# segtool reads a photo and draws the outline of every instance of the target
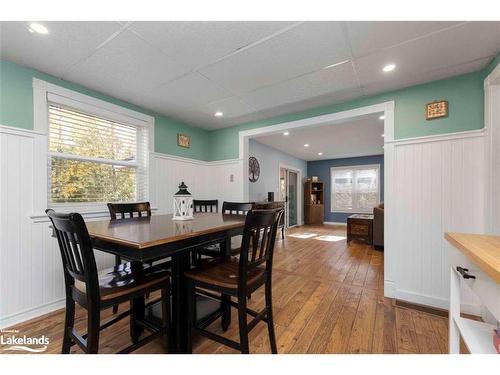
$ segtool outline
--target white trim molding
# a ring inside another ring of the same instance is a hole
[[[488,75],[484,81],[485,109],[485,133],[486,137],[485,148],[486,176],[486,185],[485,204],[486,210],[485,214],[486,226],[486,232],[493,234],[500,234],[500,137],[500,64],[498,64],[492,72]]]
[[[395,101],[388,101],[377,104],[308,118],[247,130],[239,131],[239,158],[241,162],[243,182],[241,186],[241,200],[247,201],[249,196],[248,171],[248,159],[249,139],[259,135],[279,133],[286,130],[301,128],[305,128],[310,126],[331,125],[342,123],[350,119],[369,115],[379,113],[384,115],[384,142],[389,144],[389,148],[391,148],[390,142],[394,141],[394,117]],[[387,282],[394,282],[393,276],[394,272],[390,259],[396,251],[391,249],[391,245],[388,246],[386,240],[384,262],[384,277]],[[388,185],[393,183],[391,175],[385,172],[384,179],[384,185],[387,192]],[[390,223],[388,222],[386,214],[384,220],[386,233],[391,231]],[[391,206],[391,202],[392,198],[386,194],[384,194],[386,205]],[[386,297],[393,297],[392,290],[387,289],[383,291]],[[387,153],[384,149],[384,155]]]
[[[32,181],[37,185],[33,188],[34,200],[34,206],[30,217],[35,220],[45,220],[44,210],[49,206],[48,197],[48,177],[49,159],[48,120],[49,102],[55,102],[97,116],[135,126],[147,137],[147,148],[141,163],[112,163],[137,167],[145,170],[145,182],[144,197],[139,198],[149,200],[150,189],[149,184],[149,154],[154,148],[155,118],[151,116],[99,99],[35,78],[32,78],[33,92],[33,135],[37,136],[35,148],[35,177]],[[99,204],[69,204],[65,205],[56,205],[64,211],[68,210],[85,212],[91,217],[102,214],[105,209],[105,205]],[[58,154],[67,158],[78,160],[105,162],[105,160],[79,156]]]

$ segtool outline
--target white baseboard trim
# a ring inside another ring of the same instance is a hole
[[[332,222],[324,221],[323,224],[330,225],[336,225],[343,226],[347,226],[347,223],[339,222]]]
[[[402,290],[395,290],[393,298],[404,301],[421,305],[424,305],[446,310],[449,310],[449,303],[448,299],[440,298],[427,295],[424,295]],[[476,305],[468,304],[461,304],[461,312],[469,314],[479,316],[481,315],[481,310],[480,306]]]
[[[7,316],[0,319],[0,329],[4,329],[29,320],[43,315],[65,307],[65,298],[61,298],[52,302],[24,310]]]
[[[391,280],[384,280],[384,296],[388,298],[394,298],[395,292],[395,286],[393,281]]]

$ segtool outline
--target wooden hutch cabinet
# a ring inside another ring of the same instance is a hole
[[[319,181],[306,181],[304,188],[304,216],[305,224],[322,224],[324,220],[324,183]]]

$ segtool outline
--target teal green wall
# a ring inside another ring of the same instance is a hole
[[[81,93],[149,115],[155,116],[155,151],[168,154],[201,160],[208,160],[208,134],[206,130],[190,126],[183,123],[154,113],[136,106],[105,95],[86,88],[54,77],[4,60],[0,60],[0,125],[29,129],[33,129],[33,100],[32,77],[38,78]],[[191,138],[191,149],[177,147],[177,133],[188,134]]]
[[[220,160],[238,157],[238,131],[261,127],[337,112],[388,101],[395,101],[395,138],[398,139],[479,129],[484,126],[483,117],[484,113],[483,100],[484,102],[483,87],[484,71],[479,71],[473,73],[411,87],[387,93],[361,98],[347,102],[301,112],[276,117],[261,121],[243,124],[209,132],[209,160]],[[449,103],[449,114],[448,118],[425,121],[425,104],[438,99],[446,99]]]
[[[32,78],[36,77],[79,92],[150,115],[155,116],[155,151],[180,156],[202,160],[224,160],[238,157],[238,131],[266,126],[341,111],[388,101],[395,101],[395,138],[398,139],[479,129],[484,126],[484,99],[483,80],[500,61],[499,53],[485,69],[473,73],[411,87],[391,92],[361,98],[347,102],[276,117],[256,122],[242,124],[220,130],[208,131],[193,127],[77,85],[34,70],[22,67],[16,64],[0,60],[0,124],[29,129],[33,129],[33,117]],[[424,110],[426,103],[445,98],[449,103],[449,114],[448,118],[426,121]],[[185,149],[177,146],[176,135],[180,132],[191,136],[191,148]]]

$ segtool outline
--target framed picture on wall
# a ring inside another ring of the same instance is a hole
[[[190,137],[184,134],[178,133],[177,136],[177,143],[179,147],[190,148]]]

